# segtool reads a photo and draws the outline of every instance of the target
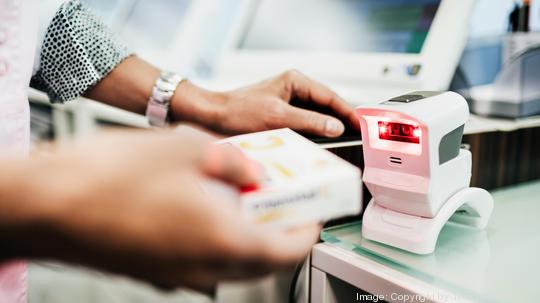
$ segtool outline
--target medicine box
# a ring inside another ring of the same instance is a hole
[[[309,223],[315,223],[350,215],[360,214],[361,208],[361,174],[360,169],[319,146],[289,129],[280,129],[236,136],[221,140],[220,144],[230,144],[238,148],[249,158],[260,164],[264,171],[265,177],[263,181],[256,186],[244,189],[240,194],[240,201],[242,210],[249,219],[259,223],[282,227],[289,227]]]

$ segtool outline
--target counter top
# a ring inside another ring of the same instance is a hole
[[[344,250],[360,255],[428,284],[473,301],[486,302],[537,302],[540,297],[540,279],[537,275],[540,271],[540,181],[538,181],[492,191],[496,206],[486,230],[479,230],[449,222],[441,231],[435,252],[425,256],[417,255],[361,238],[361,222],[324,229],[320,238],[325,242]]]

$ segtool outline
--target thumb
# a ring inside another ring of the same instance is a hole
[[[256,184],[261,179],[262,171],[258,164],[248,158],[238,149],[230,145],[211,144],[204,152],[202,158],[201,167],[200,167],[203,173],[210,177],[221,180],[233,185],[244,186]]]

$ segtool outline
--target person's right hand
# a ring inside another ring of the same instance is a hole
[[[165,288],[184,286],[200,290],[209,290],[219,280],[240,279],[262,275],[274,269],[291,266],[305,256],[317,238],[319,229],[316,225],[289,231],[270,229],[251,223],[242,216],[240,209],[231,202],[204,192],[199,185],[201,180],[210,179],[219,180],[237,186],[251,184],[257,180],[257,169],[236,150],[213,144],[190,130],[181,134],[166,132],[115,132],[102,135],[83,143],[60,148],[45,156],[37,156],[19,166],[13,177],[18,180],[18,202],[0,210],[0,216],[10,218],[2,225],[11,227],[0,234],[0,240],[8,238],[11,245],[7,256],[58,260],[81,264],[137,278]],[[18,239],[17,234],[26,237]]]
[[[183,81],[179,87],[171,102],[172,119],[179,121],[190,121],[225,134],[237,134],[275,129],[287,127],[300,132],[323,137],[338,137],[344,133],[346,125],[359,134],[360,130],[360,123],[354,112],[353,107],[328,87],[295,70],[290,70],[267,80],[238,89],[224,92],[214,92],[203,89],[188,81]]]

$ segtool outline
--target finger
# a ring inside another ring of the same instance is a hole
[[[356,129],[360,131],[360,125],[354,114],[354,109],[342,98],[326,86],[309,78],[300,72],[292,71],[286,79],[290,81],[291,89],[291,97],[295,96],[306,101],[311,101],[317,104],[328,108],[335,112],[338,116],[347,121]]]
[[[341,121],[334,117],[303,109],[288,105],[286,105],[287,109],[284,117],[282,121],[283,126],[287,126],[295,130],[321,136],[332,137],[340,136],[345,131],[345,127]]]
[[[269,229],[258,239],[261,239],[263,248],[261,252],[261,256],[274,267],[287,267],[294,264],[306,256],[310,251],[312,246],[318,241],[321,228],[321,225],[309,225],[306,226],[287,231],[277,231],[274,229]]]
[[[261,178],[262,171],[256,163],[249,159],[236,148],[230,145],[225,145],[211,144],[205,151],[202,158],[201,169],[206,175],[226,182],[234,185],[243,186],[256,184]]]

